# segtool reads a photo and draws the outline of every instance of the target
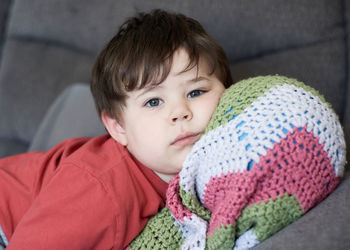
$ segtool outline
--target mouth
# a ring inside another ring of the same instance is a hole
[[[189,145],[193,144],[200,139],[201,135],[201,133],[186,133],[177,137],[177,138],[170,144],[174,146],[178,146],[180,147]]]

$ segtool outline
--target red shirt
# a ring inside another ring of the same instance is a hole
[[[28,153],[0,159],[0,224],[9,242],[7,250],[20,249],[121,249],[127,246],[134,237],[142,230],[149,218],[158,212],[165,204],[165,195],[168,184],[163,181],[149,169],[136,161],[125,148],[106,135],[90,139],[86,138],[70,139],[60,144],[47,152],[40,152]]]

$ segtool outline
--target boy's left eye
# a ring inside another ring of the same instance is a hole
[[[195,91],[191,91],[188,95],[189,98],[193,98],[201,95],[205,92],[202,90],[193,90]]]

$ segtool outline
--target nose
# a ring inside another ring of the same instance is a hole
[[[172,124],[182,121],[191,120],[193,116],[191,109],[185,104],[179,104],[175,105],[170,115],[170,120]]]

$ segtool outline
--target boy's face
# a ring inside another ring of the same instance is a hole
[[[126,106],[123,110],[122,123],[114,126],[113,131],[106,126],[110,133],[114,138],[122,144],[142,163],[157,173],[163,180],[167,182],[182,169],[182,164],[196,141],[198,141],[205,130],[224,90],[224,85],[217,78],[214,74],[208,75],[209,69],[204,60],[199,61],[198,67],[193,67],[190,71],[183,72],[189,61],[187,53],[183,49],[179,49],[174,54],[172,68],[167,78],[159,85],[130,92],[126,101]],[[103,120],[106,125],[105,118]]]

